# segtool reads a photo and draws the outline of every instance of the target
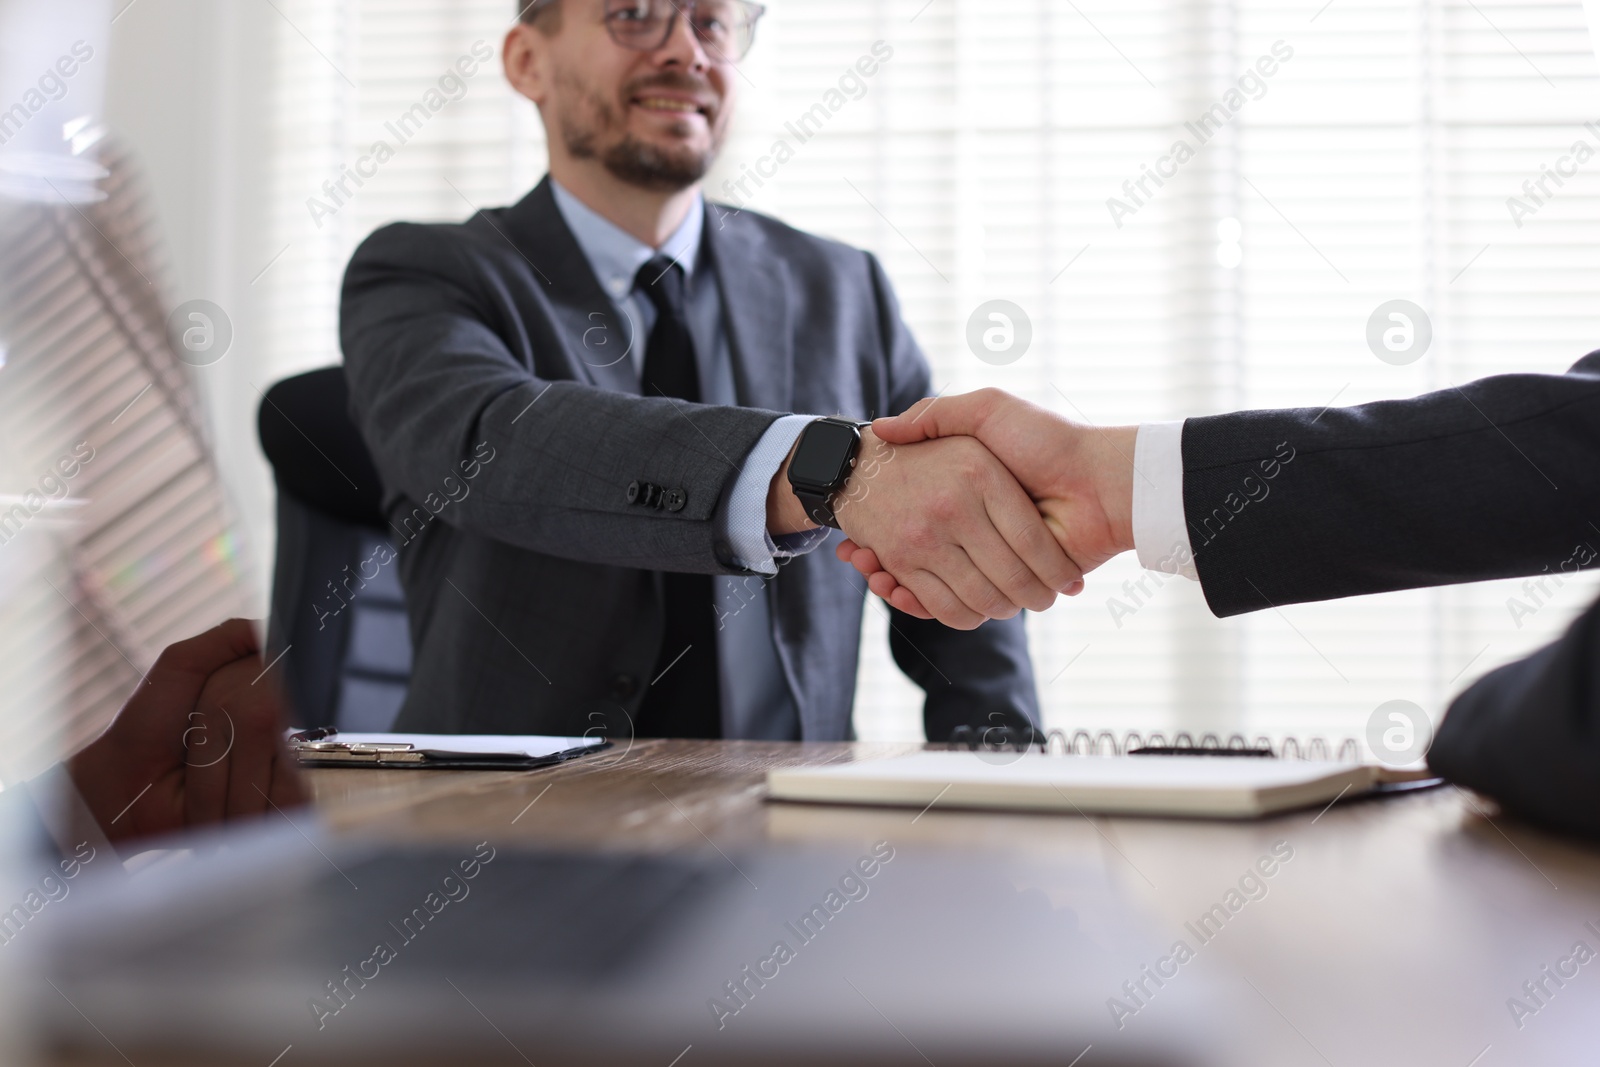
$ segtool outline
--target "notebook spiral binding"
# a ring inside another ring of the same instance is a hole
[[[1079,728],[1071,733],[1058,729],[1042,733],[1030,727],[1017,728],[1002,726],[977,729],[963,724],[953,731],[950,740],[951,747],[1024,750],[1037,747],[1046,754],[1089,756],[1124,755],[1133,750],[1148,747],[1163,747],[1247,750],[1269,750],[1277,758],[1358,763],[1363,761],[1361,746],[1354,738],[1345,738],[1336,745],[1328,739],[1316,736],[1303,742],[1296,737],[1284,737],[1275,742],[1263,735],[1252,740],[1236,733],[1225,736],[1210,732],[1202,733],[1197,740],[1189,731],[1179,731],[1169,740],[1163,732],[1155,731],[1147,736],[1138,731],[1129,731],[1119,735],[1109,730],[1093,732]]]

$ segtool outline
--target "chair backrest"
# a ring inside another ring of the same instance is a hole
[[[333,725],[343,731],[382,731],[390,729],[406,693],[411,667],[411,648],[396,551],[386,536],[378,474],[362,439],[348,416],[348,387],[341,367],[331,367],[285,379],[268,390],[259,409],[258,428],[262,447],[273,468],[277,487],[277,541],[268,642],[268,659],[277,658],[299,726]]]

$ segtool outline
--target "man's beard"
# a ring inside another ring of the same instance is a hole
[[[567,140],[568,148],[575,158],[597,158],[614,177],[631,185],[655,191],[677,191],[693,185],[701,180],[708,171],[715,157],[715,149],[701,154],[688,149],[672,152],[643,142],[629,133],[621,141],[598,153],[594,151],[592,134],[585,146],[589,152],[586,157],[572,137]]]
[[[574,117],[565,115],[560,119],[561,133],[567,150],[574,159],[598,159],[608,172],[623,182],[652,191],[677,191],[695,184],[705,177],[721,147],[722,135],[713,127],[711,149],[702,153],[686,147],[675,151],[647,144],[628,132],[619,142],[603,148],[598,147],[599,131],[623,125],[615,109],[595,93],[584,93],[589,121],[582,125]]]

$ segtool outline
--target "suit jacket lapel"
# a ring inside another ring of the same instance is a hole
[[[790,321],[788,276],[784,263],[768,251],[756,227],[724,212],[721,223],[708,207],[704,242],[718,280],[730,345],[738,402],[743,406],[787,412],[793,401],[793,332]]]
[[[558,338],[582,374],[598,387],[637,395],[641,387],[631,356],[630,324],[603,290],[579,244],[561,217],[547,176],[528,196],[502,213],[500,226],[508,239],[533,268],[541,291],[545,296]]]

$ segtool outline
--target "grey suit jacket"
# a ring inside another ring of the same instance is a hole
[[[723,509],[744,458],[781,412],[836,413],[863,418],[899,412],[930,391],[927,363],[902,322],[889,283],[872,256],[751,213],[709,208],[704,249],[721,288],[741,407],[716,407],[642,396],[626,352],[627,332],[561,217],[547,180],[514,207],[482,211],[463,224],[397,224],[378,230],[356,251],[345,277],[340,324],[353,412],[386,486],[385,509],[398,540],[415,654],[411,689],[396,728],[448,732],[602,733],[626,738],[655,664],[663,626],[658,571],[741,574],[720,534]],[[849,738],[865,585],[831,554],[836,534],[821,549],[783,564],[772,585],[776,647],[808,740]],[[1037,724],[1037,700],[1021,617],[963,633],[895,613],[890,647],[901,668],[926,691],[926,734],[940,740],[956,727]],[[666,507],[629,502],[634,483],[661,486]],[[761,595],[766,580],[751,578],[752,595]]]

